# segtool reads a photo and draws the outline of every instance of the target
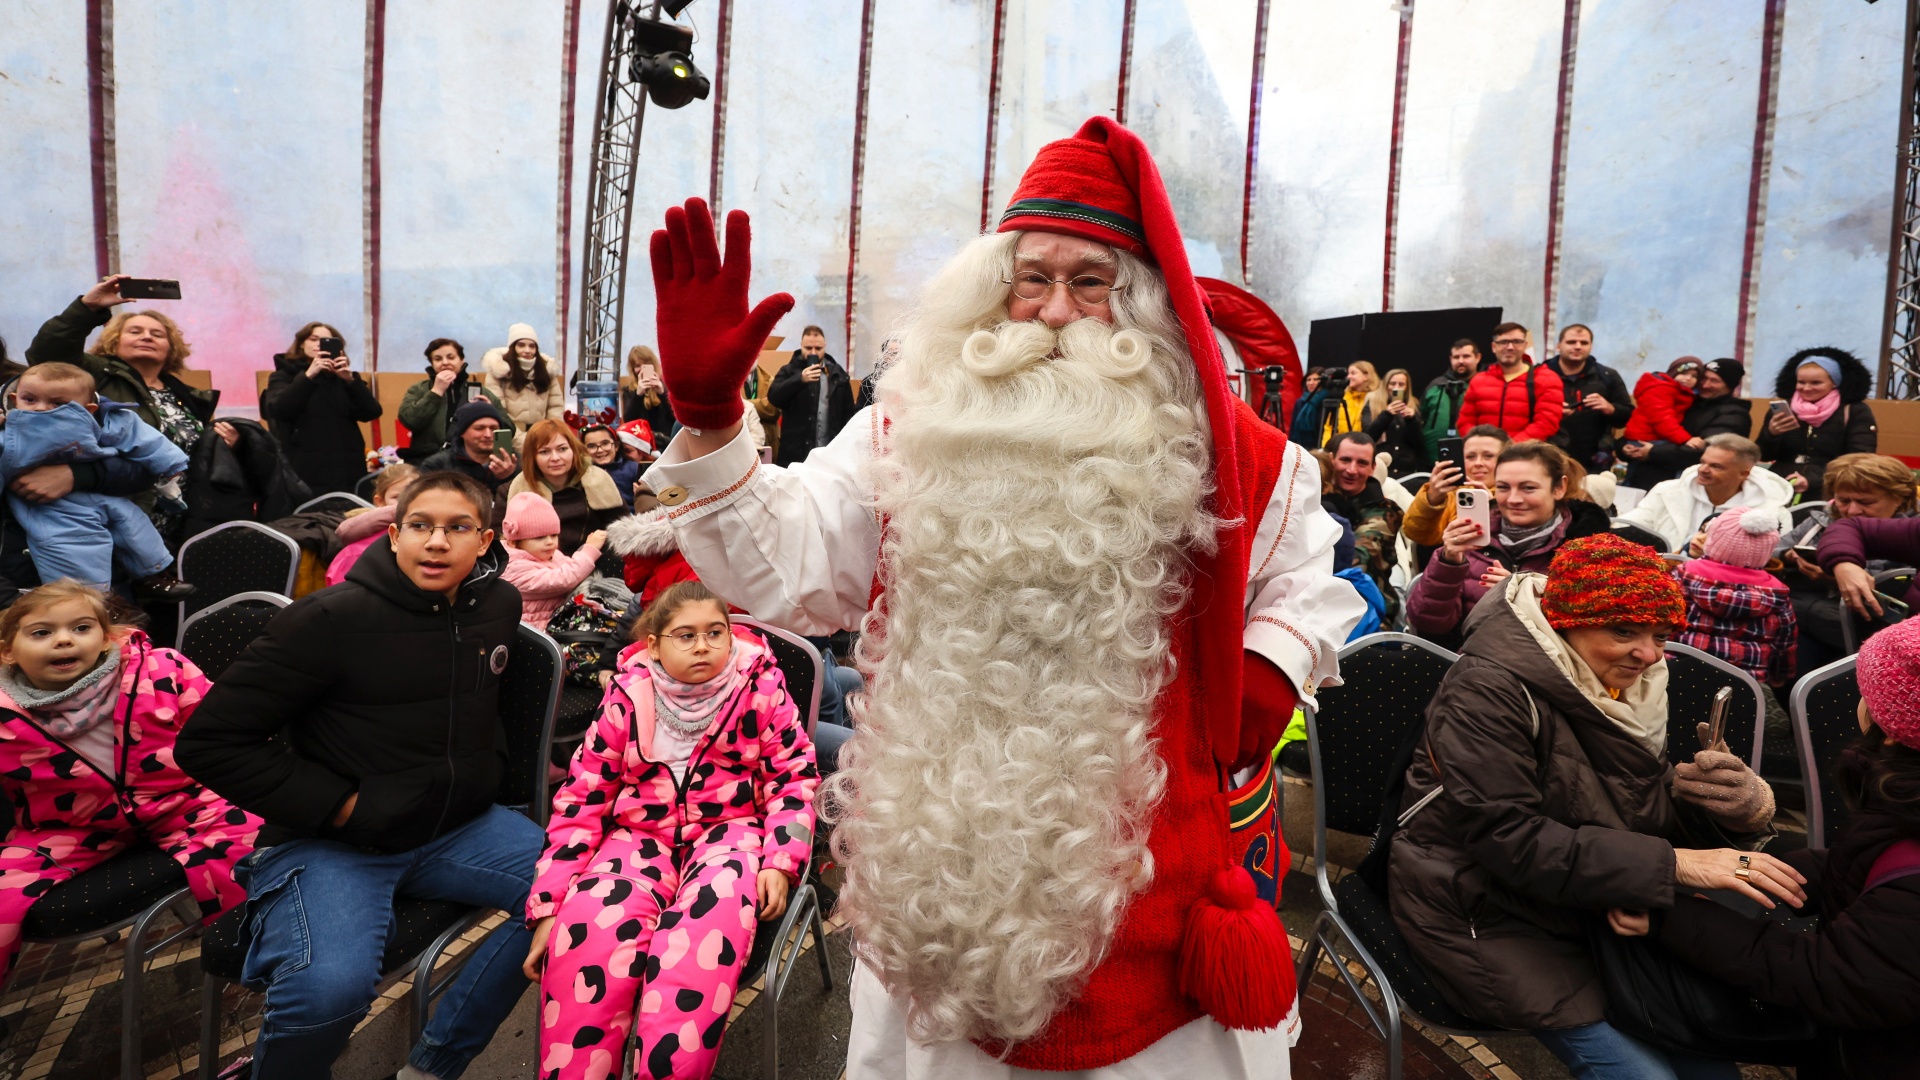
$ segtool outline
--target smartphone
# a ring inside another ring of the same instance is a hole
[[[1876,590],[1874,595],[1884,611],[1903,619],[1909,616],[1911,612],[1909,605],[1902,600],[1894,598]]]
[[[1492,494],[1481,489],[1462,487],[1455,492],[1456,517],[1479,524],[1481,533],[1469,547],[1486,547],[1491,541]]]
[[[180,281],[173,279],[159,279],[127,278],[120,282],[119,291],[120,296],[127,299],[161,299],[176,300],[181,298]]]
[[[504,452],[511,453],[515,435],[515,429],[509,425],[496,430],[494,434],[494,450]]]
[[[1811,530],[1796,543],[1791,549],[1810,562],[1816,561],[1819,536],[1824,532],[1824,526],[1819,526]]]
[[[1715,696],[1711,705],[1710,718],[1705,730],[1697,733],[1703,750],[1723,749],[1726,717],[1729,710],[1733,690],[1732,686],[1722,686]]]
[[[1790,408],[1789,402],[1782,400],[1776,400],[1769,403],[1768,410],[1770,414],[1783,414],[1788,412]]]
[[[1455,437],[1445,437],[1438,440],[1437,445],[1439,460],[1449,462],[1464,474],[1464,439]]]
[[[1408,399],[1408,391],[1402,389],[1390,391],[1390,403],[1405,403]]]
[[[318,347],[323,354],[333,358],[339,358],[344,354],[345,348],[344,338],[339,337],[321,337],[319,341]]]

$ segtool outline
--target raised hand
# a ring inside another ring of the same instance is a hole
[[[697,197],[667,211],[664,229],[653,232],[650,248],[656,294],[661,374],[675,417],[686,427],[702,430],[726,429],[739,421],[745,404],[740,390],[772,328],[795,304],[789,293],[772,294],[748,310],[751,237],[748,215],[732,210],[727,217],[726,257],[723,262],[708,205]]]

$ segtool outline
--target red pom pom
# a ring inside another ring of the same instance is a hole
[[[1275,1028],[1284,1020],[1296,999],[1293,960],[1286,932],[1274,908],[1259,899],[1253,880],[1242,867],[1235,866],[1215,872],[1205,895],[1189,914],[1181,954],[1180,988],[1225,1028],[1250,1030]]]

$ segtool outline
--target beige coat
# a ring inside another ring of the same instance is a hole
[[[522,391],[511,390],[507,383],[509,372],[507,350],[503,346],[487,350],[483,360],[483,387],[499,398],[509,419],[516,429],[514,447],[517,453],[523,442],[526,431],[541,419],[562,419],[566,409],[565,388],[557,364],[544,353],[540,356],[552,376],[547,393],[542,394],[530,384]]]

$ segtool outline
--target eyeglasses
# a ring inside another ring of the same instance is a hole
[[[438,525],[422,521],[406,521],[399,524],[399,528],[410,537],[423,540],[430,538],[437,531],[443,532],[449,540],[465,539],[476,534],[481,530],[479,526],[467,524]]]
[[[1017,272],[1012,279],[1002,279],[1004,284],[1011,285],[1014,296],[1026,300],[1039,300],[1048,296],[1054,284],[1064,284],[1073,300],[1082,305],[1097,306],[1107,303],[1111,292],[1124,287],[1092,275],[1082,275],[1067,279],[1054,279],[1035,271]]]
[[[663,639],[673,644],[682,650],[691,650],[697,641],[704,640],[710,647],[719,647],[730,635],[730,629],[722,628],[701,632],[684,632],[676,634],[660,635]]]
[[[1522,346],[1526,343],[1526,338],[1512,339],[1496,340],[1491,343],[1496,347],[1507,346],[1517,347]]]

